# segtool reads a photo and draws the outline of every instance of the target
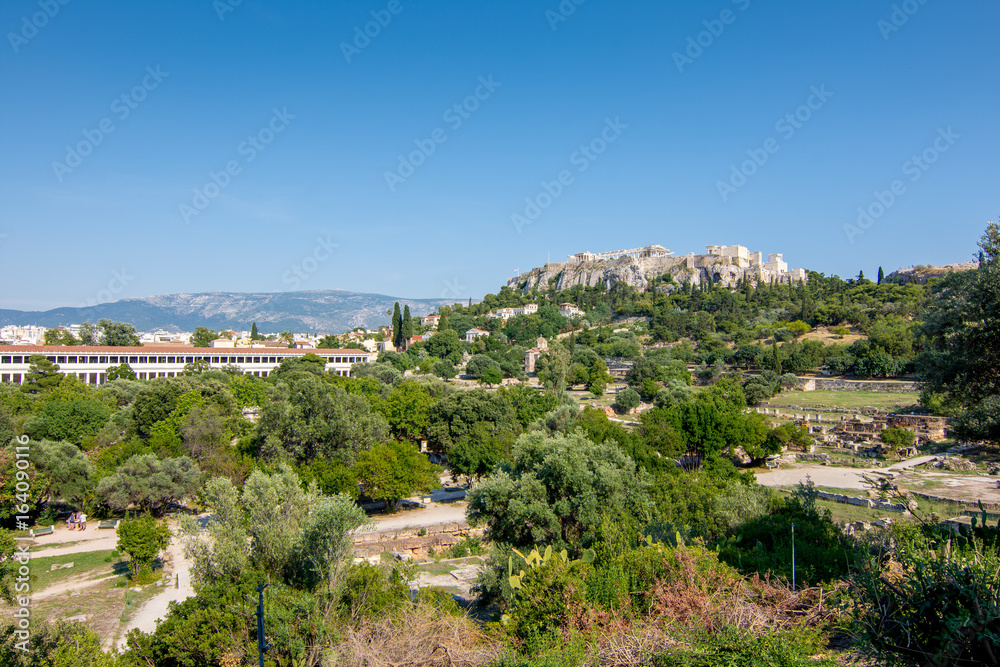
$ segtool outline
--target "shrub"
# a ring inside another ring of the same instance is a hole
[[[892,530],[897,547],[888,554],[878,552],[854,576],[854,596],[860,632],[880,656],[931,665],[996,665],[1000,644],[1000,557],[996,549],[997,528],[983,525],[956,537],[947,531],[928,529],[914,535],[898,529]]]
[[[148,513],[137,519],[121,521],[117,530],[118,536],[117,549],[128,554],[130,558],[129,566],[134,580],[138,578],[141,570],[150,568],[160,551],[166,548],[170,541],[171,534],[167,526],[159,522]]]

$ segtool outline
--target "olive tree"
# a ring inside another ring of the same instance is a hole
[[[185,456],[160,460],[155,454],[136,454],[119,466],[115,473],[101,480],[95,493],[109,506],[117,510],[124,510],[133,505],[142,510],[151,512],[155,515],[161,514],[171,503],[176,502],[193,493],[198,487],[201,477],[201,470],[193,460]]]
[[[486,524],[486,538],[492,541],[522,547],[538,544],[551,544],[556,549],[566,548],[577,554],[592,542],[604,515],[619,517],[629,515],[644,521],[648,519],[652,506],[648,493],[651,481],[647,472],[641,468],[614,443],[595,444],[578,431],[568,435],[535,431],[521,435],[514,448],[512,463],[501,464],[497,472],[481,481],[470,491],[467,517],[471,525]]]

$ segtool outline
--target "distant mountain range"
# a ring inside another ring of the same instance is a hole
[[[335,290],[270,293],[250,293],[216,292],[189,294],[185,293],[133,298],[87,307],[67,307],[44,311],[24,311],[0,309],[0,325],[36,325],[48,327],[65,326],[103,318],[130,323],[139,331],[190,331],[199,325],[214,329],[247,330],[255,321],[261,333],[279,333],[285,330],[296,332],[342,333],[356,327],[375,328],[390,321],[386,313],[398,300],[401,308],[409,304],[412,316],[426,315],[437,311],[438,306],[456,303],[455,299],[406,299],[382,295]]]

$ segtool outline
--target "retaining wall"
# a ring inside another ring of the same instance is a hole
[[[900,381],[848,380],[840,378],[809,378],[800,380],[801,386],[805,391],[817,390],[838,391],[898,392],[907,393],[919,393],[919,383],[912,381]]]

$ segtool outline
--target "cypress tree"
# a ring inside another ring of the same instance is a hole
[[[397,301],[395,304],[392,318],[393,342],[394,347],[399,348],[401,347],[403,338],[402,333],[402,317],[400,311],[399,303]]]
[[[879,285],[883,282],[884,276],[884,272],[882,267],[880,266],[878,270],[877,279],[877,284]]]
[[[406,305],[404,307],[401,326],[403,339],[409,340],[413,335],[413,327],[409,307],[410,306]]]
[[[250,336],[251,341],[259,340],[261,338],[258,332],[258,329],[255,321],[252,324]]]

